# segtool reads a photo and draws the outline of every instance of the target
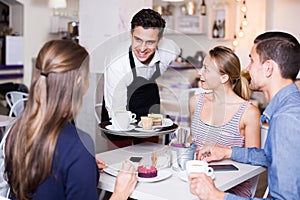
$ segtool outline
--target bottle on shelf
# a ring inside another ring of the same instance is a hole
[[[223,37],[224,39],[226,35],[225,32],[226,34],[225,30],[226,26],[225,28],[225,20],[224,18],[222,22],[223,33]]]
[[[200,7],[200,11],[201,15],[204,15],[205,17],[206,13],[206,7],[205,0],[202,0],[201,6]]]
[[[218,25],[217,23],[218,31],[219,38],[224,38],[225,34],[224,33],[224,25],[223,20],[221,21],[222,20],[218,20]]]
[[[8,14],[8,13],[6,9],[3,9],[1,15],[1,21],[3,22],[7,22],[8,16],[7,18]]]
[[[219,32],[217,24],[217,20],[215,20],[213,26],[212,33],[212,37],[215,38],[219,38]]]

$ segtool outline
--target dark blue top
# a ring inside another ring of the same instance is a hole
[[[36,192],[33,196],[33,200],[97,200],[97,186],[99,179],[99,171],[94,156],[95,152],[94,148],[94,144],[90,136],[78,129],[69,122],[62,130],[59,136],[52,165],[51,175],[46,179],[44,183],[39,186]]]

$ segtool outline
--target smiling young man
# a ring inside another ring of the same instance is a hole
[[[234,147],[230,148],[217,145],[205,145],[204,147],[197,149],[199,155],[210,155],[202,159],[209,161],[218,160],[229,158],[239,162],[263,166],[268,168],[268,183],[270,190],[271,199],[283,199],[296,200],[300,199],[300,174],[299,176],[300,166],[298,163],[300,159],[299,149],[300,133],[300,93],[294,82],[299,72],[300,64],[300,46],[297,40],[293,41],[277,35],[272,37],[263,39],[254,44],[250,54],[250,63],[247,69],[251,77],[250,87],[254,90],[259,90],[264,92],[266,99],[270,101],[261,118],[261,122],[266,121],[269,125],[268,135],[266,141],[264,149]],[[190,185],[190,191],[203,200],[217,200],[221,199],[232,200],[241,200],[246,198],[239,197],[232,194],[222,192],[216,189],[212,180],[203,174],[198,173],[194,173],[189,175]]]
[[[172,61],[174,61],[180,52],[179,48],[173,41],[163,38],[163,34],[165,26],[165,21],[160,14],[150,9],[142,9],[132,17],[130,40],[131,44],[120,45],[117,51],[122,53],[119,55],[114,51],[115,55],[108,61],[104,75],[104,92],[105,108],[102,109],[102,122],[107,121],[111,118],[114,110],[128,110],[136,114],[138,119],[142,116],[151,113],[160,113],[160,102],[159,91],[156,80],[167,68]],[[117,147],[124,147],[132,144],[132,142],[136,143],[141,142],[134,138],[128,137],[113,136],[106,134],[107,138]],[[158,142],[158,137],[151,137],[147,141]],[[125,47],[125,51],[121,49]]]

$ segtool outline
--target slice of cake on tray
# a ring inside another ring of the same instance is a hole
[[[148,117],[152,118],[153,122],[153,126],[162,126],[163,122],[163,115],[162,114],[158,114],[150,113],[152,114],[148,114]]]

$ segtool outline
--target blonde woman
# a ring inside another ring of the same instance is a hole
[[[39,52],[36,63],[36,72],[30,90],[27,104],[25,110],[12,127],[7,138],[5,146],[5,170],[11,190],[10,198],[22,200],[36,199],[51,200],[67,200],[98,199],[97,194],[97,188],[99,177],[99,172],[94,155],[94,149],[93,142],[90,136],[75,127],[70,121],[79,113],[82,102],[82,98],[88,87],[89,61],[87,51],[81,46],[70,41],[62,40],[48,41]],[[134,189],[136,183],[136,179],[133,166],[127,163],[123,165],[123,170],[130,173],[120,173],[116,183],[116,189],[112,199],[126,199]]]
[[[249,102],[249,96],[247,80],[240,75],[240,62],[238,58],[231,49],[223,46],[217,46],[209,51],[209,54],[204,58],[203,66],[199,72],[201,87],[206,90],[211,90],[211,93],[203,93],[193,96],[190,100],[190,110],[192,122],[191,128],[193,140],[198,146],[202,146],[203,142],[207,142],[219,144],[225,146],[254,147],[260,147],[260,126],[259,122],[260,116],[259,110]],[[251,185],[248,181],[232,189],[231,192],[245,197],[251,197]]]

